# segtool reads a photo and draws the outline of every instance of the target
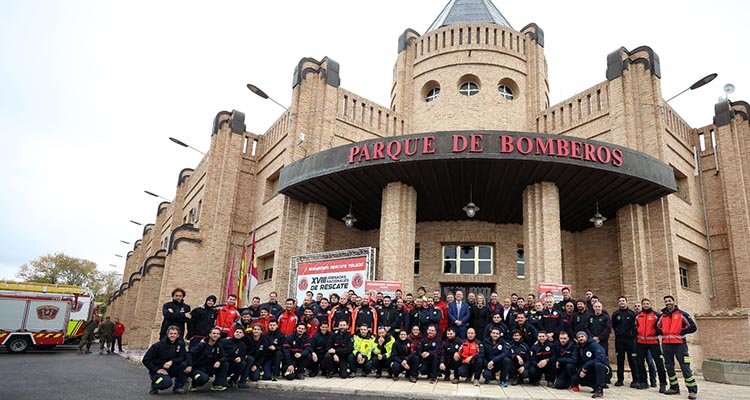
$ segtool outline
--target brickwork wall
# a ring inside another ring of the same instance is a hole
[[[737,307],[750,307],[750,246],[750,204],[749,200],[750,180],[750,164],[747,148],[750,144],[747,138],[750,133],[750,126],[738,116],[731,124],[717,128],[717,150],[721,171],[719,175],[724,188],[734,188],[734,190],[723,190],[723,207],[726,213],[727,235],[729,246],[730,260],[733,265],[733,280]]]
[[[746,315],[741,315],[737,316],[714,316],[696,317],[695,319],[699,329],[697,333],[689,336],[696,346],[690,348],[691,356],[695,359],[695,354],[692,354],[694,348],[700,348],[703,355],[709,358],[731,361],[750,361],[750,346],[738,346],[738,338],[746,338],[750,333],[750,318]],[[725,332],[731,332],[731,335],[721,334]],[[699,368],[701,364],[693,364]]]
[[[150,344],[153,319],[152,313],[154,304],[158,303],[160,290],[164,270],[163,263],[164,261],[162,257],[160,260],[154,260],[150,262],[150,266],[147,273],[142,277],[137,301],[135,307],[134,320],[129,333],[130,339],[128,344],[129,348],[147,348]]]
[[[518,244],[523,244],[523,235],[521,225],[511,224],[502,225],[479,221],[452,221],[450,222],[421,222],[416,224],[416,240],[420,248],[420,274],[414,277],[414,287],[424,286],[433,289],[439,289],[441,283],[460,283],[477,284],[482,283],[495,284],[498,291],[505,294],[518,291],[525,291],[528,286],[527,280],[516,278],[516,252]],[[446,274],[443,270],[443,251],[442,246],[452,244],[486,244],[493,245],[493,275],[470,275]],[[413,262],[403,267],[413,272]]]
[[[523,200],[524,239],[527,275],[530,290],[536,287],[538,282],[561,282],[563,277],[561,245],[560,210],[559,190],[554,183],[543,182],[529,186],[525,189],[522,196]]]
[[[389,184],[383,189],[382,200],[380,238],[380,251],[377,272],[377,276],[384,280],[397,281],[403,282],[404,290],[409,291],[413,290],[413,265],[415,250],[417,193],[411,186],[398,182],[394,182]]]

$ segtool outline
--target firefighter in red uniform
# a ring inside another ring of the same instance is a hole
[[[294,307],[295,300],[291,298],[287,298],[285,305],[285,311],[280,315],[278,319],[279,331],[285,336],[289,336],[295,333],[298,322],[298,318],[296,312],[295,305]]]
[[[657,330],[656,325],[659,315],[651,308],[650,299],[644,299],[641,301],[642,311],[636,315],[635,324],[637,333],[636,342],[636,346],[638,375],[637,376],[639,381],[635,387],[638,389],[647,389],[648,387],[645,363],[647,352],[651,353],[656,363],[660,384],[660,393],[666,392],[666,376],[664,366],[662,359],[662,355],[657,336]]]
[[[678,379],[676,375],[674,359],[676,358],[681,368],[682,372],[688,392],[688,399],[696,399],[698,388],[690,366],[691,359],[688,353],[688,348],[686,335],[697,331],[696,324],[688,313],[679,309],[674,302],[674,296],[668,295],[663,298],[665,306],[657,323],[657,333],[662,336],[662,349],[664,354],[666,371],[669,378],[670,387],[664,394],[679,394],[680,391]]]
[[[226,304],[217,307],[216,325],[221,331],[221,337],[227,337],[232,335],[235,321],[241,316],[235,306],[236,302],[236,295],[230,293],[227,298]]]

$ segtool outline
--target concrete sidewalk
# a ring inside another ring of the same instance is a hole
[[[452,384],[441,380],[435,384],[430,384],[426,378],[421,378],[415,383],[411,383],[403,377],[395,382],[386,376],[378,379],[372,377],[347,379],[318,377],[292,381],[281,380],[277,382],[263,381],[256,383],[250,382],[251,387],[317,393],[333,393],[348,397],[361,395],[390,397],[392,398],[440,400],[448,398],[467,399],[509,399],[570,400],[591,398],[591,388],[583,387],[578,394],[569,390],[557,390],[543,385],[536,387],[528,385],[512,386],[501,388],[495,380],[490,384],[482,384],[478,387],[467,383]],[[721,384],[704,381],[701,375],[696,377],[699,388],[699,399],[750,399],[750,387]],[[662,400],[687,398],[687,392],[683,383],[681,395],[667,396],[660,394],[656,388],[645,390],[638,390],[627,387],[613,387],[605,390],[605,398],[623,400]],[[130,351],[118,354],[139,364],[144,351]]]

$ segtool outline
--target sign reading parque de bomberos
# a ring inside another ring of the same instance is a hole
[[[415,156],[422,157],[443,152],[448,152],[456,154],[469,153],[479,154],[492,152],[503,154],[514,154],[522,156],[543,156],[575,159],[620,168],[623,164],[623,150],[602,143],[565,137],[549,137],[549,135],[521,134],[513,135],[507,134],[455,133],[450,135],[442,135],[428,134],[389,138],[353,144],[349,150],[348,164],[365,163],[376,160],[403,161]],[[451,142],[441,143],[447,140]]]

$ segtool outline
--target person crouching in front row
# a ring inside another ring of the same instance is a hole
[[[602,346],[597,343],[586,334],[586,332],[581,331],[576,334],[576,339],[578,343],[578,360],[579,372],[572,381],[574,385],[581,385],[593,387],[594,391],[592,398],[599,398],[603,397],[603,392],[608,372],[611,374],[609,367],[609,361]]]
[[[298,379],[303,381],[306,368],[308,367],[311,358],[310,353],[310,339],[306,333],[306,325],[299,322],[294,333],[286,337],[283,347],[284,357],[284,377],[288,380]]]
[[[187,357],[187,352],[185,344],[181,338],[180,329],[176,326],[169,326],[166,330],[166,336],[162,339],[151,346],[145,354],[143,358],[142,362],[148,370],[151,381],[151,387],[150,394],[158,394],[158,390],[165,390],[172,386],[174,378],[174,387],[173,392],[177,394],[185,394],[184,387],[186,380]]]
[[[483,356],[484,352],[483,345],[476,337],[476,331],[473,327],[469,327],[466,332],[467,338],[460,346],[457,352],[453,357],[458,361],[459,365],[454,379],[451,383],[458,383],[458,378],[463,377],[467,378],[467,384],[473,381],[475,386],[479,386],[479,382],[480,376],[484,367],[484,361]]]
[[[217,327],[211,329],[208,337],[191,348],[188,358],[188,368],[191,379],[190,391],[194,391],[198,388],[208,383],[210,377],[214,375],[214,380],[210,390],[217,391],[223,391],[227,389],[228,355],[225,349],[219,342],[221,335],[221,329]]]

